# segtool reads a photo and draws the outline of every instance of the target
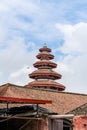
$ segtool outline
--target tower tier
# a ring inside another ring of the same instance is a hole
[[[55,82],[51,80],[36,80],[31,82],[27,85],[35,88],[40,88],[45,89],[43,88],[48,89],[52,89],[62,91],[66,88],[61,84],[56,82]]]
[[[42,60],[43,59],[51,60],[55,58],[54,57],[52,54],[45,52],[41,52],[43,53],[40,53],[36,56],[37,58]]]
[[[29,75],[30,78],[37,79],[51,79],[56,80],[57,79],[61,79],[61,75],[50,69],[39,69],[35,71],[30,74]]]
[[[39,51],[41,52],[45,51],[46,52],[51,52],[51,49],[46,47],[42,47],[44,48],[40,48]]]
[[[50,68],[48,69],[52,68],[56,68],[57,66],[57,64],[52,62],[48,60],[40,60],[42,61],[38,61],[32,65],[37,68]]]
[[[52,49],[48,48],[47,49],[46,42],[43,47],[44,48],[40,48],[39,51],[41,52],[45,51],[43,52],[51,52],[51,50]]]

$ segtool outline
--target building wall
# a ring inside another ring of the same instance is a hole
[[[49,130],[63,130],[63,120],[59,119],[49,119]]]
[[[73,130],[87,130],[87,116],[76,116],[75,118],[74,116],[73,123]]]
[[[42,118],[32,118],[28,120],[29,119],[25,120],[27,119],[14,119],[6,120],[6,118],[1,118],[0,121],[1,121],[3,122],[0,122],[0,130],[48,130],[48,119],[44,118],[46,119]],[[3,121],[4,119],[6,121]]]
[[[48,130],[48,121],[45,119],[41,119],[43,120],[36,119],[38,120],[33,120],[26,125],[23,129],[24,130]]]

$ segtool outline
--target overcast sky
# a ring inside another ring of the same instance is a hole
[[[59,67],[55,70],[61,74],[62,74],[62,79],[57,82],[59,82],[66,86],[66,91],[71,92],[79,93],[83,93],[87,94],[87,0],[52,0],[0,0],[0,85],[7,83],[11,83],[20,85],[24,85],[31,81],[30,80],[28,76],[29,72],[30,73],[34,70],[33,65],[34,62],[35,64],[36,59],[35,55],[39,53],[38,49],[42,47],[43,47],[44,43],[46,43],[48,48],[52,48],[52,54],[55,55],[55,59],[53,61],[57,63]]]

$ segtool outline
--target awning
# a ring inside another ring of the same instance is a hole
[[[20,98],[6,97],[0,97],[0,103],[14,103],[27,104],[51,104],[53,102],[50,100],[44,100],[30,99]]]

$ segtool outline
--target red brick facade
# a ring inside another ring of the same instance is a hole
[[[73,130],[87,130],[87,116],[76,116],[73,120]]]

